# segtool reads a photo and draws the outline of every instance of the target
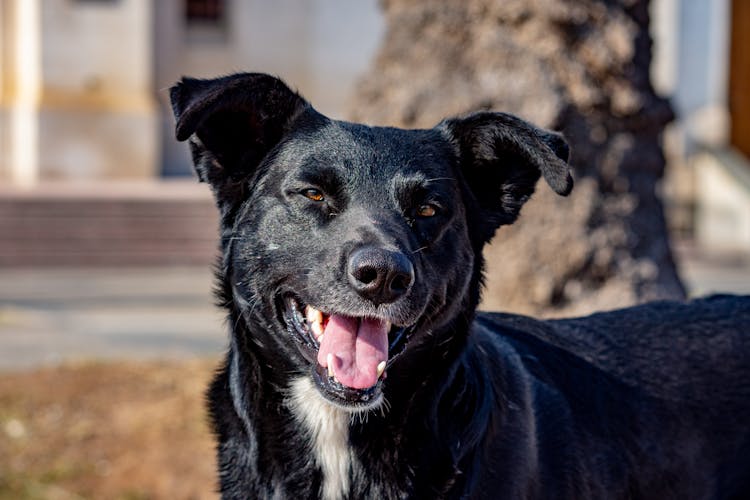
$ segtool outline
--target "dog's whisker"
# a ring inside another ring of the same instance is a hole
[[[425,184],[426,183],[437,181],[446,180],[452,181],[456,181],[457,180],[453,177],[436,177],[434,178],[429,178],[424,180]]]
[[[380,414],[382,418],[385,418],[387,414],[390,410],[391,406],[390,402],[384,394],[381,405],[379,408]]]

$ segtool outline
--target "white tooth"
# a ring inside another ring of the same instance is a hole
[[[310,327],[316,339],[319,341],[322,336],[324,331],[320,322],[310,322]]]
[[[391,327],[392,327],[392,323],[390,321],[386,321],[385,325],[386,327],[386,331],[390,331]]]
[[[329,377],[334,377],[333,364],[333,354],[329,353],[326,358],[327,364],[328,373]]]
[[[318,310],[313,307],[308,305],[305,309],[305,313],[307,321],[312,324],[322,323],[323,319],[322,312]]]
[[[384,372],[386,367],[386,361],[382,361],[378,364],[377,369],[377,377],[380,378]]]
[[[320,336],[316,338],[316,339],[319,344],[322,343],[324,338],[324,334],[321,334]]]

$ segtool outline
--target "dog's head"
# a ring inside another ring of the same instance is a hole
[[[541,175],[557,193],[566,195],[573,186],[567,165],[568,147],[560,135],[535,127],[509,114],[485,112],[443,121],[433,129],[419,130],[373,127],[328,119],[276,78],[262,74],[239,74],[213,80],[184,79],[170,90],[178,140],[189,140],[199,179],[210,184],[221,212],[224,286],[253,333],[256,344],[283,354],[284,363],[278,370],[310,373],[325,399],[351,410],[379,405],[386,370],[406,346],[449,327],[458,315],[471,315],[478,299],[482,248],[500,225],[513,223]]]

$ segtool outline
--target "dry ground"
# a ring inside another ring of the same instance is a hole
[[[91,363],[43,369],[31,372],[0,374],[0,500],[34,499],[216,499],[215,491],[213,439],[208,428],[203,395],[217,361],[212,359],[175,362],[137,362]]]

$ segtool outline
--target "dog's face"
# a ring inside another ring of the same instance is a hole
[[[560,136],[534,127],[510,115],[485,113],[444,121],[433,129],[417,130],[372,127],[327,119],[276,78],[259,74],[239,74],[215,80],[185,79],[171,90],[179,140],[190,139],[196,169],[201,179],[211,184],[222,216],[224,286],[230,287],[232,301],[250,326],[254,345],[276,353],[281,361],[276,369],[290,373],[309,373],[325,399],[348,410],[379,406],[388,369],[407,344],[418,344],[427,335],[445,328],[458,314],[474,307],[470,286],[478,287],[481,248],[500,224],[513,222],[541,174],[558,193],[567,193],[573,185],[566,166],[567,147]]]

